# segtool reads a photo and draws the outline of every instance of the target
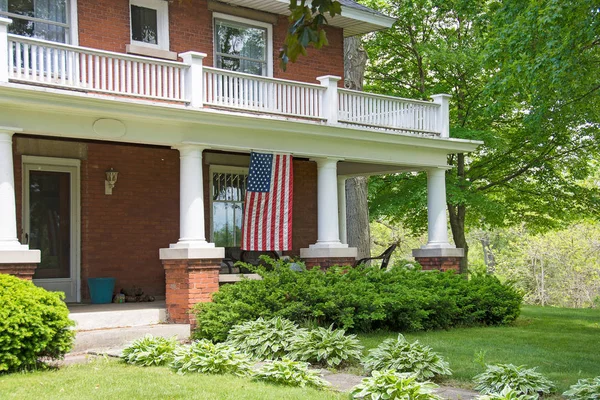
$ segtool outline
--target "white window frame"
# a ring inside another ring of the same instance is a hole
[[[216,25],[215,20],[227,20],[261,28],[266,29],[267,33],[266,53],[267,55],[266,61],[267,67],[267,77],[273,77],[273,28],[272,24],[236,16],[215,12],[213,12],[213,53],[214,67],[217,67]]]
[[[66,0],[66,16],[67,20],[66,24],[56,23],[56,25],[65,27],[67,31],[66,37],[67,43],[76,46],[79,44],[78,37],[78,23],[77,4],[77,0]],[[0,16],[11,19],[19,19],[28,20],[36,22],[48,23],[46,20],[24,16],[7,12],[1,11]]]
[[[239,167],[219,165],[209,165],[209,179],[210,183],[209,188],[209,196],[210,230],[210,242],[214,243],[214,227],[213,204],[214,203],[213,196],[213,173],[219,173],[243,174],[248,175],[249,173],[249,167]],[[245,205],[245,199],[241,203]],[[243,214],[242,216],[242,222],[243,220]]]
[[[130,40],[130,44],[147,48],[169,51],[170,44],[169,37],[168,1],[162,0],[130,0],[129,5],[129,12]],[[140,41],[133,40],[132,30],[131,7],[132,5],[156,10],[157,14],[157,27],[158,43],[156,44],[147,43]]]

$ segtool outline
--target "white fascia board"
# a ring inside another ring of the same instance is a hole
[[[91,94],[18,84],[0,84],[0,108],[22,108],[34,110],[84,115],[96,115],[100,118],[131,118],[180,125],[184,123],[247,129],[257,129],[268,131],[296,133],[313,136],[420,147],[448,154],[471,152],[476,150],[483,142],[470,140],[421,136],[402,133],[395,134],[362,127],[339,124],[334,125],[316,122],[278,117],[262,114],[254,114],[205,108],[194,108],[166,103]]]

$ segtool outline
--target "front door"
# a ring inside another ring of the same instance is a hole
[[[23,175],[24,179],[23,192],[23,242],[29,244],[30,249],[40,249],[41,259],[33,278],[33,283],[50,291],[60,291],[65,293],[65,301],[70,302],[80,302],[79,270],[79,160],[28,156],[23,156]]]

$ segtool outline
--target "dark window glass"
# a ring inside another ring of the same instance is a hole
[[[152,44],[158,44],[157,10],[133,5],[131,7],[131,24],[132,40]]]

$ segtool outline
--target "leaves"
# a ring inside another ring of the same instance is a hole
[[[346,335],[344,330],[338,329],[334,330],[332,324],[328,329],[320,327],[315,329],[301,333],[293,342],[290,347],[290,351],[288,355],[291,359],[305,361],[330,367],[337,367],[343,364],[346,365],[358,360],[361,358],[363,348],[355,335]]]
[[[474,377],[474,382],[478,385],[474,388],[484,394],[495,394],[500,393],[507,388],[512,389],[518,393],[527,395],[551,393],[554,386],[552,382],[539,373],[533,368],[529,369],[524,366],[516,366],[512,364],[498,364],[496,365],[488,365],[486,371]]]
[[[248,356],[239,352],[233,347],[224,343],[215,344],[207,340],[194,341],[190,346],[181,346],[174,351],[171,367],[180,374],[192,372],[207,374],[231,374],[239,376],[248,376],[251,372],[251,363]]]
[[[148,334],[141,338],[136,340],[123,350],[121,357],[126,363],[141,366],[154,366],[165,365],[171,362],[173,358],[173,353],[178,344],[176,337],[169,338],[159,337],[155,337],[152,335]]]
[[[596,400],[600,399],[600,376],[590,379],[581,379],[575,384],[571,386],[568,390],[563,393],[563,396],[573,400]]]
[[[321,389],[328,387],[329,383],[320,377],[317,371],[309,370],[309,364],[304,362],[294,361],[286,359],[273,361],[264,365],[254,373],[253,379],[256,380],[289,386],[309,387],[313,387]]]
[[[442,398],[434,393],[435,390],[438,386],[430,382],[418,382],[415,376],[408,373],[400,373],[392,369],[381,371],[373,371],[372,376],[363,379],[361,383],[353,388],[351,394],[353,399],[375,400],[384,399],[388,400],[400,399],[423,400],[441,400]]]

